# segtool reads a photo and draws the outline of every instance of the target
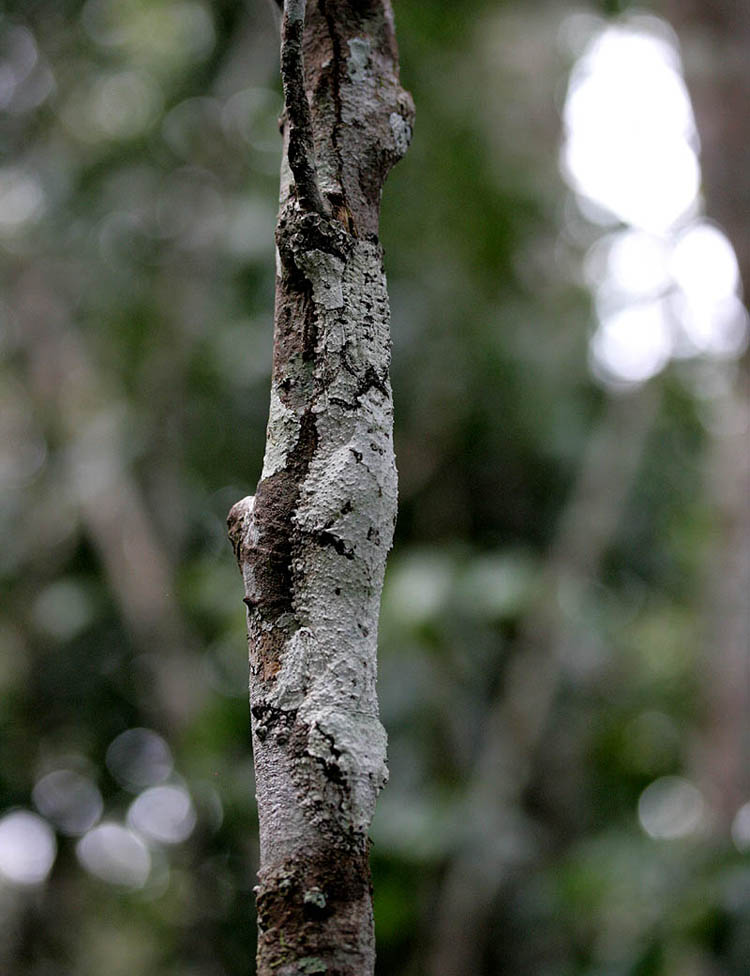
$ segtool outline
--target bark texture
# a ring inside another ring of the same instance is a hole
[[[409,147],[413,112],[411,98],[400,88],[392,12],[388,0],[285,0],[282,22],[281,62],[285,101],[280,209],[276,235],[277,267],[272,390],[264,466],[255,496],[240,500],[229,513],[229,531],[243,577],[248,616],[251,708],[261,849],[257,902],[259,926],[258,974],[280,976],[318,973],[365,976],[374,970],[374,944],[367,837],[377,795],[386,780],[386,736],[379,720],[375,686],[378,613],[385,565],[395,523],[397,482],[392,442],[389,313],[382,253],[377,234],[381,191],[388,171]]]

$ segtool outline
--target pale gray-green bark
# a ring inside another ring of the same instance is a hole
[[[389,312],[382,252],[377,235],[380,194],[388,170],[407,150],[412,124],[412,102],[400,86],[390,3],[348,0],[287,0],[283,11],[281,61],[285,98],[284,143],[277,243],[277,283],[271,401],[264,466],[256,494],[237,503],[229,515],[230,532],[244,580],[250,645],[250,691],[261,851],[257,899],[259,923],[258,973],[279,976],[308,972],[366,975],[374,969],[374,944],[368,856],[368,833],[377,794],[386,781],[386,736],[379,720],[375,685],[378,615],[387,552],[391,545],[396,512],[396,473],[392,441]]]

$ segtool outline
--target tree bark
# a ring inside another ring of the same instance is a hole
[[[277,265],[271,404],[263,469],[255,496],[240,500],[228,514],[229,532],[243,577],[249,630],[250,694],[260,833],[258,974],[318,973],[365,976],[375,969],[368,833],[377,794],[386,781],[386,736],[379,720],[375,686],[378,613],[385,565],[395,523],[397,482],[392,442],[389,311],[378,226],[381,191],[388,171],[409,147],[413,117],[411,97],[400,88],[392,11],[388,0],[311,0],[285,0],[282,21],[281,68],[285,98],[280,206],[276,235]]]

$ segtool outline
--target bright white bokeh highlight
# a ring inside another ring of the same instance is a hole
[[[39,812],[52,822],[61,833],[71,836],[80,836],[93,827],[101,817],[103,810],[103,800],[100,792],[94,783],[87,777],[73,770],[67,769],[58,769],[47,774],[38,780],[32,791],[32,799]]]
[[[676,284],[689,296],[702,302],[721,301],[737,293],[740,286],[738,265],[732,245],[719,229],[706,221],[696,221],[678,237],[672,250],[670,270]]]
[[[672,350],[672,343],[668,316],[664,302],[658,301],[628,306],[603,318],[590,343],[590,358],[594,374],[606,383],[640,384],[660,372],[669,361]]]
[[[661,372],[672,359],[707,356],[719,359],[735,358],[746,349],[748,338],[748,316],[742,301],[739,273],[733,248],[721,230],[700,217],[698,139],[676,43],[669,27],[657,18],[640,15],[599,29],[589,41],[572,72],[563,112],[565,134],[561,162],[562,173],[575,192],[580,209],[590,221],[615,229],[591,246],[584,263],[584,277],[594,296],[598,324],[589,348],[591,371],[605,385],[618,389],[636,386]]]
[[[0,819],[0,877],[14,884],[25,886],[37,885],[45,881],[55,860],[57,848],[54,832],[45,819],[27,810],[17,810],[8,813]]]
[[[705,804],[701,793],[695,785],[680,776],[664,776],[651,783],[642,793],[638,802],[638,817],[641,827],[651,838],[661,840],[674,840],[687,837],[696,833],[704,823]]]
[[[128,825],[150,840],[165,844],[177,844],[187,839],[195,828],[196,818],[194,806],[188,790],[179,785],[165,785],[150,788],[141,793],[132,803],[128,811],[127,818]]]
[[[585,272],[588,282],[598,291],[597,298],[605,298],[603,291],[609,292],[610,299],[620,303],[636,299],[651,298],[663,293],[669,282],[669,268],[670,252],[663,238],[636,229],[627,229],[607,236],[598,242],[591,250],[586,260]]]
[[[634,26],[609,26],[591,42],[572,73],[563,116],[567,136],[563,152],[563,166],[573,187],[607,212],[631,226],[662,234],[693,206],[701,178],[695,150],[696,139],[695,124],[676,49],[666,40]]]
[[[95,827],[84,835],[76,846],[77,857],[84,868],[95,876],[111,884],[133,889],[142,888],[147,882],[151,868],[151,855],[144,841],[133,830],[113,822],[107,822]]]
[[[676,289],[675,296],[682,333],[681,338],[683,346],[687,344],[686,354],[706,354],[721,357],[734,357],[743,353],[747,340],[747,312],[740,299],[741,285],[736,257],[731,244],[721,230],[708,222],[702,220],[694,222],[677,237],[671,254],[670,271]]]

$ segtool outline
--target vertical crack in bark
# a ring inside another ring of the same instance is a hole
[[[345,976],[370,976],[375,962],[368,851],[368,831],[377,794],[386,781],[385,733],[379,721],[375,686],[378,613],[386,556],[392,541],[396,507],[396,474],[392,440],[389,313],[381,249],[377,239],[379,196],[389,168],[406,148],[394,135],[393,117],[408,118],[410,101],[399,85],[390,6],[386,0],[360,5],[344,0],[319,0],[309,5],[304,25],[298,16],[305,3],[287,0],[282,71],[285,77],[287,163],[298,189],[287,193],[284,178],[276,240],[278,253],[271,404],[263,471],[255,496],[238,502],[229,514],[229,531],[244,580],[250,650],[250,695],[260,832],[258,973],[262,976],[323,972]],[[321,184],[335,208],[332,217],[320,211],[309,188],[312,144],[317,148]],[[301,58],[288,62],[304,45],[310,106],[301,81]],[[367,235],[356,238],[349,204]],[[305,132],[305,105],[309,108],[310,132]],[[353,59],[343,60],[347,43]]]
[[[294,178],[299,201],[304,208],[323,213],[326,208],[319,189],[315,161],[313,133],[310,108],[306,92],[302,46],[306,11],[306,0],[284,0],[283,9],[281,47],[281,73],[289,131],[287,155]]]
[[[340,189],[340,200],[331,200],[334,207],[334,214],[349,229],[348,223],[351,219],[351,213],[347,200],[343,169],[341,150],[339,143],[339,130],[342,124],[342,102],[340,86],[341,46],[340,40],[334,19],[328,8],[326,0],[319,0],[319,6],[327,27],[331,45],[332,62],[331,69],[331,95],[333,100],[335,120],[331,130],[330,138],[332,147],[337,163],[337,178]]]

